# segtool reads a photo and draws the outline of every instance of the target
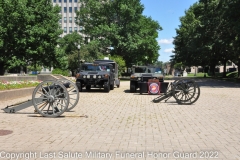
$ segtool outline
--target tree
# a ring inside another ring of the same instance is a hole
[[[95,0],[80,0],[81,6],[80,10],[78,13],[78,24],[83,26],[83,33],[87,35],[93,39],[93,41],[97,41],[99,46],[100,50],[105,50],[105,48],[110,46],[114,48],[111,55],[118,55],[123,57],[126,61],[126,65],[129,66],[133,63],[140,61],[146,61],[145,56],[149,57],[146,62],[156,61],[158,57],[158,51],[160,48],[156,40],[157,36],[157,31],[162,29],[158,23],[158,22],[152,20],[152,19],[142,15],[144,7],[140,2],[140,0],[110,0],[112,1],[106,0],[99,1]]]
[[[65,51],[64,48],[60,47],[56,47],[56,52],[55,50],[56,55],[55,53],[56,59],[56,63],[53,64],[53,68],[57,68],[63,70],[68,70],[70,65],[72,64],[70,63],[68,63],[68,56]]]
[[[68,62],[68,69],[73,73],[75,73],[76,69],[79,68],[79,63],[81,60],[85,60],[87,62],[92,62],[100,56],[103,54],[98,50],[97,46],[96,41],[92,41],[89,43],[85,44],[83,40],[83,38],[79,33],[75,32],[73,32],[73,33],[65,35],[62,39],[59,40],[59,48],[64,52]],[[80,50],[78,51],[77,45],[80,45]],[[78,59],[79,57],[79,61]]]
[[[20,65],[25,66],[30,62],[37,65],[49,66],[53,66],[57,61],[55,52],[55,48],[57,44],[57,40],[62,32],[59,26],[58,22],[60,18],[59,14],[60,8],[56,6],[54,7],[51,0],[3,0],[0,4],[0,55],[0,75],[3,75],[5,70],[10,67]]]
[[[181,63],[186,66],[190,66],[194,65],[195,66],[204,65],[209,61],[206,59],[208,52],[204,46],[204,38],[206,37],[202,37],[202,27],[203,27],[201,23],[200,19],[203,13],[203,5],[198,4],[200,3],[195,3],[185,12],[185,16],[184,16],[180,18],[181,24],[177,30],[176,28],[177,35],[174,39],[175,48],[174,50],[175,54],[174,59],[175,63]]]
[[[220,2],[218,6],[218,9],[221,14],[221,18],[225,20],[227,22],[225,23],[224,24],[226,33],[227,42],[229,42],[228,53],[228,55],[230,51],[232,55],[234,57],[230,60],[233,61],[238,67],[238,75],[240,79],[240,68],[239,70],[240,62],[240,45],[239,47],[240,41],[240,11],[238,6],[240,5],[240,1],[238,0],[220,0]]]
[[[186,65],[200,65],[204,67],[207,65],[210,66],[211,71],[214,75],[215,66],[219,64],[219,62],[224,65],[224,70],[223,77],[227,76],[226,75],[226,63],[228,60],[233,61],[240,63],[239,50],[239,29],[240,13],[237,6],[239,6],[240,2],[236,0],[232,1],[228,0],[200,0],[199,2],[194,4],[185,12],[185,16],[180,18],[181,24],[177,30],[177,35],[174,40],[175,48],[175,55],[174,60],[177,62],[181,62]]]
[[[156,64],[154,65],[159,66],[163,69],[164,68],[164,64],[163,61],[158,61],[154,63]]]

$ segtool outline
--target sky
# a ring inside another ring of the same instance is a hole
[[[144,15],[150,17],[154,20],[158,22],[163,29],[164,30],[158,31],[158,36],[157,40],[161,48],[158,53],[160,55],[158,59],[160,61],[166,62],[170,60],[170,55],[173,55],[172,50],[174,49],[174,45],[172,43],[173,39],[176,35],[176,28],[179,28],[180,22],[179,18],[185,15],[185,10],[189,9],[189,7],[199,0],[141,0],[141,2],[144,6],[143,16]]]

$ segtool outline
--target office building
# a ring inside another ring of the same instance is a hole
[[[77,15],[76,16],[76,11],[79,10],[80,6],[80,3],[78,3],[78,0],[52,0],[54,6],[57,5],[59,5],[61,8],[61,10],[59,14],[61,14],[61,19],[59,21],[59,25],[60,23],[62,30],[63,28],[63,35],[62,33],[61,37],[65,36],[65,35],[73,32],[75,31],[79,32],[80,30],[81,32],[82,26],[79,26],[75,23]]]

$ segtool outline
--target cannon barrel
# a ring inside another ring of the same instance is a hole
[[[49,86],[43,87],[42,91],[43,89],[43,92],[49,92],[49,88],[50,90],[56,88],[54,89],[59,88],[61,88],[59,84],[54,84]],[[68,83],[61,83],[63,84],[65,88],[70,88],[70,82],[66,82]]]

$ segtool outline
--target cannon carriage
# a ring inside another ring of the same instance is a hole
[[[153,99],[152,102],[157,103],[161,102],[161,101],[165,100],[165,102],[172,97],[174,97],[174,98],[178,104],[189,105],[190,105],[196,102],[198,99],[200,95],[200,88],[194,80],[183,80],[179,79],[181,80],[176,80],[168,85],[168,86],[165,93],[162,94],[156,98]]]
[[[3,110],[7,113],[15,113],[19,111],[29,107],[34,106],[35,110],[33,112],[38,113],[45,117],[57,117],[61,115],[66,111],[69,111],[73,109],[77,104],[79,100],[79,92],[77,87],[73,81],[65,79],[61,79],[61,80],[54,81],[50,80],[41,82],[34,90],[32,95],[32,99],[19,103],[14,104],[6,107]]]

